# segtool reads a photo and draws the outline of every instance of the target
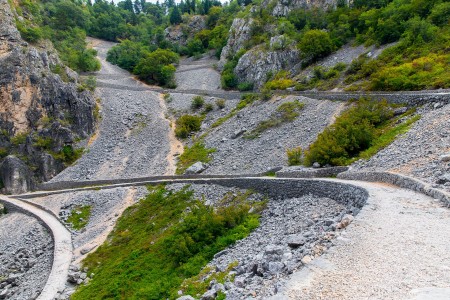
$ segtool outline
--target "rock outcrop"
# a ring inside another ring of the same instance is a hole
[[[253,19],[247,19],[235,18],[229,31],[229,35],[227,43],[222,50],[220,60],[218,64],[219,69],[222,69],[226,62],[228,58],[232,56],[242,48],[244,47],[245,42],[249,40],[251,36],[251,27],[253,23]]]
[[[186,25],[182,24],[168,27],[164,30],[165,38],[170,42],[182,46],[186,46],[188,40],[194,36],[197,33],[206,28],[205,17],[200,15],[195,15],[191,17]]]
[[[4,192],[8,194],[18,194],[23,193],[32,189],[33,188],[32,175],[30,170],[27,165],[15,156],[7,156],[3,161],[0,167],[0,179],[4,186]]]
[[[22,39],[14,21],[14,10],[6,0],[0,0],[0,151],[3,156],[13,151],[21,158],[25,157],[26,162],[33,170],[33,176],[38,180],[47,180],[62,170],[63,165],[46,152],[56,153],[60,152],[63,146],[72,145],[76,140],[85,138],[93,132],[95,127],[95,120],[93,112],[95,104],[92,94],[79,88],[77,74],[63,65],[60,61],[56,52],[48,40],[37,45],[30,45]],[[3,182],[8,190],[15,189],[15,182]],[[2,178],[13,178],[12,174],[3,174],[10,169],[3,169]],[[22,188],[29,189],[31,185],[25,184]]]
[[[324,9],[337,6],[337,0],[282,0],[277,2],[272,12],[272,15],[282,17],[287,16],[291,10],[300,8],[305,9],[309,9],[317,7],[318,8],[324,8]],[[268,5],[272,0],[266,0],[264,5]],[[346,0],[347,4],[352,3],[352,0]]]
[[[299,52],[296,50],[285,50],[273,51],[264,49],[264,46],[260,46],[252,49],[243,55],[240,59],[235,69],[235,73],[239,79],[240,82],[244,82],[253,83],[255,88],[259,88],[266,82],[268,74],[275,74],[281,70],[289,70],[298,63],[300,62]]]

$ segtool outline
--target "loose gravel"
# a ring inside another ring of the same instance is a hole
[[[323,100],[321,101],[303,97],[289,96],[287,97],[278,97],[268,102],[258,101],[240,111],[233,117],[208,133],[204,139],[206,146],[218,150],[212,155],[213,159],[204,174],[240,174],[264,172],[272,168],[287,165],[287,159],[286,150],[299,146],[304,149],[312,143],[316,138],[328,125],[334,121],[334,116],[343,109],[344,103]],[[241,135],[236,137],[239,132],[250,131],[256,127],[261,121],[268,120],[280,104],[297,100],[306,105],[298,117],[292,122],[285,123],[278,127],[269,128],[258,137],[253,139],[246,139]]]
[[[221,82],[220,78],[220,74],[214,69],[214,65],[219,61],[210,57],[205,57],[198,60],[192,60],[192,58],[185,60],[181,61],[180,65],[178,66],[175,78],[177,86],[177,90],[199,89],[207,91],[215,91],[220,90]]]
[[[53,244],[51,236],[45,228],[35,219],[26,215],[12,211],[12,212],[0,217],[0,259],[0,299],[20,300],[27,299],[36,299],[46,282],[47,277],[51,270],[53,258]]]
[[[113,43],[101,42],[96,45],[102,64],[102,68],[98,73],[98,82],[121,86],[126,88],[117,89],[104,87],[97,89],[101,102],[101,111],[102,117],[98,132],[87,147],[86,153],[71,167],[66,169],[55,177],[52,181],[124,178],[164,174],[168,166],[166,158],[170,148],[169,133],[170,129],[169,122],[165,117],[161,104],[161,98],[159,93],[148,91],[127,90],[126,87],[146,86],[131,77],[129,73],[105,61],[106,53]]]

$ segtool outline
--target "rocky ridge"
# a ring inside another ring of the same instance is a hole
[[[26,164],[33,176],[29,180],[37,181],[46,180],[54,176],[64,168],[63,163],[52,156],[48,152],[58,153],[66,145],[74,146],[78,139],[87,138],[95,129],[95,123],[94,112],[95,102],[91,92],[79,90],[77,74],[63,65],[59,59],[56,52],[48,41],[38,45],[31,45],[23,40],[15,26],[14,17],[15,12],[11,7],[7,0],[0,0],[0,149],[7,154],[13,147],[20,157],[26,157]],[[31,189],[29,185],[19,188],[5,185],[5,193],[19,193]],[[2,172],[1,177],[4,183],[9,183],[10,173]],[[12,171],[8,167],[4,167],[3,171]],[[46,142],[45,146],[38,142]]]

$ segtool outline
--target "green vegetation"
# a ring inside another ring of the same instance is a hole
[[[315,29],[306,31],[299,41],[298,47],[302,54],[304,58],[311,62],[327,56],[334,50],[334,46],[329,34],[321,30]]]
[[[325,165],[346,165],[361,158],[368,158],[391,143],[397,135],[406,131],[419,117],[413,117],[397,125],[400,118],[409,116],[412,112],[410,111],[399,117],[393,118],[393,111],[386,101],[373,101],[361,99],[353,105],[336,119],[335,123],[328,127],[319,135],[317,139],[304,154],[304,164],[311,165],[315,162]]]
[[[177,163],[177,167],[176,174],[179,175],[184,174],[187,168],[189,168],[193,163],[199,162],[208,163],[211,159],[211,154],[217,151],[214,149],[209,149],[201,142],[195,142],[191,147],[185,146],[184,151],[180,156]]]
[[[72,296],[73,300],[86,299],[175,299],[183,281],[199,274],[201,270],[212,258],[214,254],[246,236],[259,225],[259,215],[264,206],[263,202],[250,203],[246,200],[249,194],[241,194],[234,197],[229,195],[214,209],[193,198],[193,192],[185,188],[176,192],[168,191],[163,187],[149,187],[150,193],[137,204],[127,208],[116,224],[106,243],[101,246],[84,260],[83,266],[88,268],[90,274],[95,274],[89,284],[81,286]],[[254,212],[249,213],[251,207]]]
[[[260,99],[260,95],[253,93],[249,93],[241,96],[241,99],[236,106],[230,113],[214,122],[211,126],[211,128],[215,128],[221,125],[226,121],[236,115],[237,112],[242,109],[256,101]]]
[[[194,132],[198,132],[200,129],[203,118],[199,116],[193,115],[183,115],[177,119],[175,123],[176,127],[175,129],[175,133],[176,137],[181,138],[185,138],[189,137],[190,134]]]
[[[205,102],[204,98],[201,96],[197,96],[199,95],[195,96],[194,96],[191,103],[191,108],[195,110],[202,108]]]
[[[225,100],[223,99],[217,99],[215,103],[216,103],[216,106],[220,109],[221,109],[225,108],[226,104]]]
[[[210,103],[207,103],[204,107],[204,109],[202,113],[202,114],[206,114],[214,110],[214,105]]]
[[[10,141],[12,145],[16,146],[20,145],[25,144],[27,137],[29,134],[29,132],[22,132],[24,133],[19,133],[12,137],[11,137]]]
[[[245,134],[244,137],[251,139],[259,137],[263,132],[271,128],[279,126],[285,123],[294,121],[298,117],[299,113],[304,107],[304,103],[302,103],[297,100],[291,102],[286,102],[278,106],[278,107],[268,120],[261,121],[251,132]]]
[[[301,147],[297,147],[292,149],[287,149],[286,152],[288,160],[288,165],[291,166],[301,165],[303,162],[303,157],[302,159],[303,154],[302,149]]]
[[[73,209],[72,210],[69,216],[66,221],[67,223],[71,225],[73,229],[78,230],[84,228],[87,224],[89,220],[91,213],[92,207],[89,205],[85,205],[81,206],[78,206]]]
[[[174,75],[176,70],[172,64],[179,62],[179,56],[175,53],[169,50],[162,49],[158,49],[150,53],[148,52],[142,52],[142,57],[134,68],[133,73],[137,75],[140,79],[150,83],[155,83],[166,86],[171,88],[175,87]]]
[[[62,147],[62,148],[58,153],[50,152],[55,159],[61,161],[67,166],[71,165],[77,160],[81,157],[84,151],[84,148],[73,149],[72,145],[66,145]]]
[[[291,74],[287,71],[282,70],[277,73],[274,77],[274,78],[269,81],[264,85],[264,89],[273,90],[285,90],[290,87],[292,87],[295,85],[295,81],[289,78]]]

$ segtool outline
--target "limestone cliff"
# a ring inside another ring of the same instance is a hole
[[[15,25],[14,11],[10,6],[7,0],[0,0],[0,163],[3,163],[1,158],[9,154],[13,154],[23,160],[26,165],[20,165],[20,174],[28,174],[23,168],[28,167],[33,180],[23,179],[26,184],[16,185],[7,185],[17,173],[14,167],[17,163],[11,164],[12,158],[3,159],[8,165],[1,168],[0,180],[5,184],[6,192],[15,193],[30,189],[33,181],[40,180],[47,180],[63,169],[65,164],[59,159],[55,159],[53,154],[61,153],[64,146],[71,146],[76,140],[85,138],[94,131],[95,123],[94,112],[95,102],[93,96],[90,92],[80,90],[77,74],[64,66],[60,61],[50,42],[43,42],[39,45],[30,45],[23,40]],[[14,188],[18,186],[23,188]]]

